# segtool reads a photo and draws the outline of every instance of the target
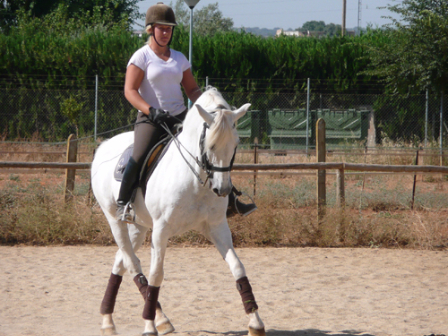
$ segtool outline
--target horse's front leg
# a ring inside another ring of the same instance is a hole
[[[145,304],[142,316],[145,321],[145,328],[142,336],[157,335],[159,330],[161,334],[169,333],[174,330],[170,322],[163,313],[158,302],[159,291],[163,280],[164,274],[163,266],[167,243],[168,241],[168,234],[162,229],[158,228],[164,226],[155,224],[152,234],[151,262],[148,285],[146,291]]]
[[[210,240],[212,241],[222,256],[228,264],[233,275],[236,281],[236,286],[241,296],[246,313],[249,319],[248,327],[250,336],[266,336],[264,325],[258,313],[258,307],[243,264],[239,259],[234,249],[230,230],[226,221],[210,231],[208,235]]]
[[[166,315],[165,315],[159,302],[157,302],[155,313],[155,325],[157,332],[163,335],[173,332],[175,329]],[[139,289],[142,295],[145,302],[145,310],[142,316],[145,316],[147,296],[152,294],[148,291],[150,290],[148,282],[146,278],[142,273],[134,278],[134,281]],[[145,323],[145,333],[150,331],[152,322],[146,321]]]

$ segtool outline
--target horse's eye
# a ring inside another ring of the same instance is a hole
[[[215,145],[214,145],[210,148],[213,152],[215,149]]]

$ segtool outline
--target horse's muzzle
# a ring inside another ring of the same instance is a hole
[[[233,188],[228,189],[230,188],[221,189],[217,188],[213,188],[212,191],[219,197],[225,197],[229,195],[232,189]]]

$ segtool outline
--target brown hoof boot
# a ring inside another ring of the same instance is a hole
[[[265,328],[260,329],[256,329],[249,327],[249,331],[248,335],[251,336],[266,336]]]

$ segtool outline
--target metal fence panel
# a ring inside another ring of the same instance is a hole
[[[240,106],[248,102],[252,104],[250,111],[237,125],[243,147],[251,147],[257,138],[259,145],[268,148],[298,148],[305,145],[305,140],[307,136],[311,147],[315,143],[315,122],[320,118],[324,118],[327,126],[327,139],[330,145],[343,146],[353,142],[365,144],[370,131],[374,130],[374,139],[377,144],[392,144],[396,146],[417,146],[425,144],[436,148],[440,143],[440,131],[444,144],[448,128],[441,117],[440,98],[431,94],[427,100],[426,95],[400,96],[347,94],[311,93],[309,103],[309,113],[307,113],[307,93],[282,93],[222,92],[225,99],[233,106]],[[118,133],[131,130],[137,113],[125,98],[122,90],[98,90],[96,105],[95,90],[57,90],[39,89],[35,90],[23,88],[13,89],[0,89],[0,131],[3,140],[34,139],[41,141],[63,141],[73,132],[80,138],[89,137],[109,138]]]

